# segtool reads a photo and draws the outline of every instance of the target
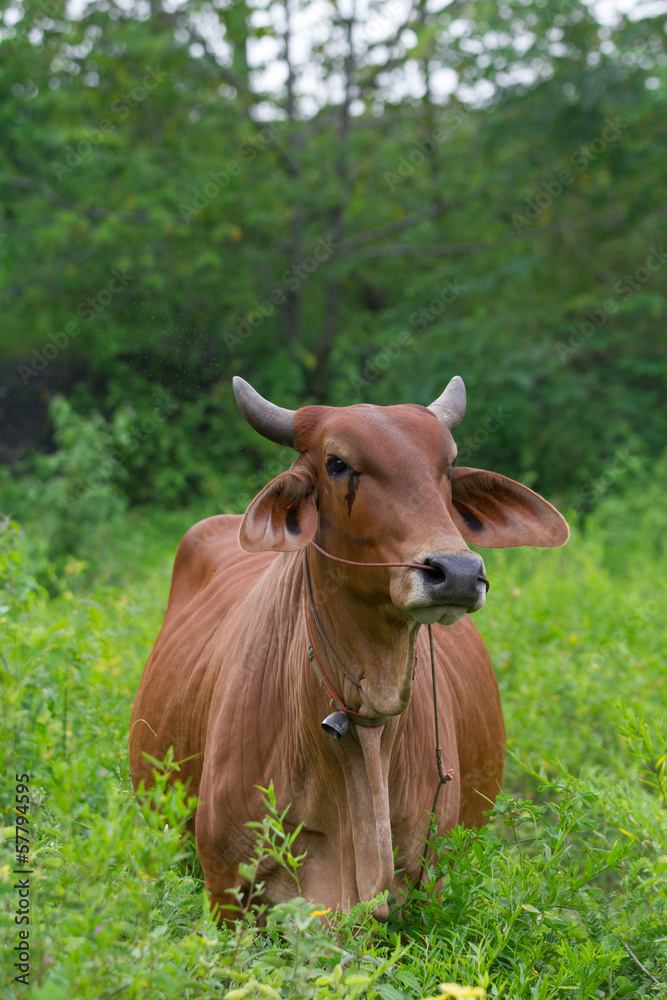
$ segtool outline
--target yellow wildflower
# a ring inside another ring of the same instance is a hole
[[[440,992],[446,996],[454,997],[457,1000],[472,1000],[472,998],[485,997],[486,993],[485,989],[479,987],[467,986],[463,986],[453,983],[443,983],[439,984]]]

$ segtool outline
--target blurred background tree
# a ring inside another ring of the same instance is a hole
[[[124,443],[103,482],[133,502],[181,504],[194,495],[210,495],[213,505],[232,504],[244,478],[276,449],[259,441],[236,414],[230,377],[240,373],[280,405],[430,402],[453,374],[462,374],[469,388],[469,412],[458,434],[462,463],[494,468],[587,511],[596,501],[595,484],[611,465],[661,453],[667,435],[665,309],[667,258],[663,245],[666,112],[665,4],[640,5],[602,25],[593,8],[574,0],[428,3],[424,0],[257,0],[95,1],[75,11],[60,0],[5,1],[0,46],[1,461],[15,471],[55,444],[49,402],[62,393],[81,416],[136,424],[135,446]],[[158,403],[170,416],[150,431],[139,430]]]

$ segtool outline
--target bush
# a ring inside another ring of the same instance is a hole
[[[65,398],[57,395],[51,402],[49,410],[57,448],[50,454],[37,454],[29,464],[26,475],[12,481],[4,469],[3,503],[14,508],[6,511],[39,527],[39,540],[43,555],[60,569],[66,557],[89,557],[112,543],[114,530],[118,528],[128,503],[118,484],[122,471],[117,445],[126,432],[126,418],[120,411],[109,425],[101,415],[94,413],[87,419],[76,413]]]

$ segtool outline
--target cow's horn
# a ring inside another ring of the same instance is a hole
[[[249,383],[239,376],[234,376],[233,381],[233,388],[237,404],[242,414],[249,424],[259,433],[266,438],[278,444],[294,447],[295,429],[295,411],[280,407],[263,398]]]
[[[432,403],[428,407],[450,430],[454,430],[460,423],[465,415],[466,403],[466,391],[463,379],[459,376],[454,376],[450,381],[442,394]]]

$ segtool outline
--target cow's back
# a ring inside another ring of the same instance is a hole
[[[212,655],[216,647],[216,636],[222,624],[246,596],[276,557],[272,552],[249,554],[239,547],[238,536],[242,516],[219,515],[197,522],[183,537],[176,554],[166,617],[144,670],[132,713],[129,745],[131,774],[135,788],[141,779],[150,782],[153,767],[143,756],[145,751],[158,760],[163,760],[170,746],[174,746],[174,760],[182,762],[179,778],[189,781],[193,794],[198,790],[211,694],[220,660]]]

